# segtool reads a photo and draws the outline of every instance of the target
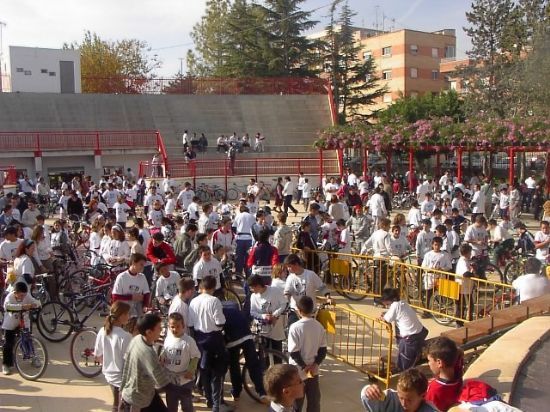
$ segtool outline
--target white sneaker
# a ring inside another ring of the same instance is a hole
[[[5,375],[11,375],[12,371],[11,368],[6,365],[2,365],[2,373]]]

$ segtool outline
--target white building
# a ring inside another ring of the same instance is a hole
[[[81,93],[81,81],[80,50],[68,50],[10,46],[11,86],[11,92],[18,92],[55,93]]]

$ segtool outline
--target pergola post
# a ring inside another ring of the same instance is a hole
[[[462,171],[463,173],[462,161],[463,149],[462,147],[458,147],[457,150],[457,179],[458,183],[462,183]]]
[[[509,147],[509,183],[510,187],[512,187],[514,183],[514,177],[515,173],[514,166],[514,161],[515,151],[513,147]]]
[[[368,148],[365,148],[363,154],[363,179],[366,181],[368,173],[368,157],[369,153]]]
[[[414,181],[413,183],[414,157],[414,152],[412,146],[411,148],[410,146],[408,155],[409,159],[408,158],[409,163],[408,167],[409,175],[408,174],[409,191],[412,194],[414,189],[413,185]]]

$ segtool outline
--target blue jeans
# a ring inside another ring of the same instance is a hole
[[[237,239],[236,242],[236,256],[235,260],[236,272],[238,274],[242,274],[245,267],[247,255],[248,250],[252,247],[252,239]]]

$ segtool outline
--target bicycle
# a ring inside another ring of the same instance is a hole
[[[24,379],[34,381],[40,378],[44,373],[47,367],[49,357],[46,347],[39,338],[32,335],[32,323],[29,319],[29,328],[26,327],[24,313],[38,310],[34,308],[15,311],[20,313],[19,318],[19,327],[14,347],[14,364],[18,372]],[[5,342],[2,335],[1,345],[3,349]]]
[[[47,340],[53,342],[60,342],[65,340],[70,336],[73,331],[79,331],[84,329],[86,321],[100,308],[104,309],[109,306],[107,300],[105,291],[110,288],[111,282],[92,288],[89,293],[81,294],[70,292],[64,292],[63,296],[69,299],[66,305],[60,302],[50,302],[43,306],[39,312],[37,324],[40,334]],[[81,319],[77,307],[78,304],[83,301],[88,301],[91,299],[96,299],[89,313]]]
[[[252,331],[254,338],[254,342],[258,356],[261,370],[263,375],[269,366],[280,363],[288,364],[288,355],[280,351],[268,348],[265,325],[258,321],[253,324]],[[247,365],[243,364],[241,373],[244,389],[251,398],[260,403],[261,403],[260,395],[256,392],[254,384],[249,374]]]
[[[199,185],[196,192],[196,196],[200,198],[203,203],[208,202],[213,200],[217,201],[221,201],[221,199],[225,197],[226,193],[221,187],[217,185],[212,185],[210,186],[204,183]]]

